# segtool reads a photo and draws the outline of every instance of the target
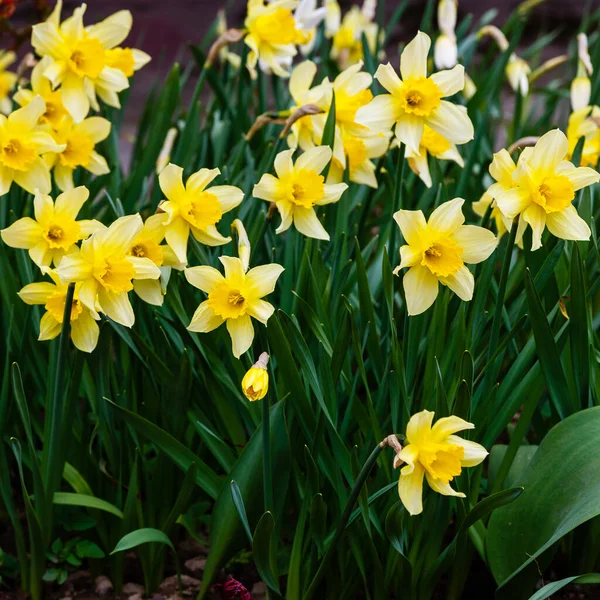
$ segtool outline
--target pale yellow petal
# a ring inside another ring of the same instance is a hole
[[[246,274],[246,282],[253,290],[257,297],[261,298],[273,292],[277,281],[284,269],[281,265],[275,264],[268,264],[255,267],[249,270]]]
[[[90,101],[85,89],[83,80],[73,74],[69,73],[64,78],[61,87],[62,100],[65,107],[77,123],[83,121],[89,112],[90,108]]]
[[[522,216],[525,222],[531,226],[532,232],[532,251],[536,250],[542,246],[542,242],[541,240],[542,234],[545,228],[547,215],[544,209],[536,204],[531,204],[523,211]]]
[[[565,161],[565,163],[562,163],[557,170],[557,172],[569,178],[574,187],[574,192],[594,184],[600,181],[600,174],[592,168],[586,167],[575,167],[572,164]]]
[[[313,208],[296,207],[294,208],[293,219],[294,225],[297,230],[304,235],[311,238],[329,241],[330,237],[329,235],[318,218]]]
[[[440,71],[431,75],[431,80],[438,86],[444,97],[452,96],[453,95],[464,89],[464,67],[461,65],[456,65],[453,69]]]
[[[426,410],[423,410],[411,416],[407,425],[406,434],[407,441],[411,444],[417,444],[428,437],[432,424],[434,416],[434,412]]]
[[[407,114],[402,114],[399,118],[396,124],[395,133],[398,140],[406,145],[407,150],[416,155],[420,154],[419,146],[423,135],[424,125],[423,117]]]
[[[219,259],[223,266],[224,266],[225,276],[226,279],[232,281],[244,281],[246,275],[244,266],[242,262],[239,258],[235,257],[224,256],[220,256]]]
[[[454,416],[439,418],[431,429],[431,433],[432,437],[435,441],[440,443],[445,441],[447,437],[460,431],[474,429],[475,425],[466,421],[460,417]]]
[[[89,199],[89,190],[84,186],[79,186],[69,191],[64,192],[57,197],[55,203],[55,212],[65,216],[71,219],[75,220],[84,203]]]
[[[398,459],[406,464],[403,466],[401,471],[407,475],[413,472],[418,459],[418,448],[413,444],[409,444],[404,446],[398,455]]]
[[[326,184],[324,187],[324,196],[320,199],[315,202],[316,205],[320,206],[338,202],[344,192],[349,186],[345,183],[341,183],[337,184]]]
[[[438,479],[433,478],[427,471],[426,474],[427,481],[432,490],[440,494],[447,496],[453,496],[462,498],[466,497],[464,493],[455,491],[450,485],[450,484]]]
[[[43,238],[43,230],[39,223],[28,217],[25,217],[18,220],[8,227],[0,232],[3,241],[10,247],[23,249],[29,249],[39,243]]]
[[[135,272],[134,279],[143,280],[155,280],[160,278],[160,269],[153,261],[148,258],[131,256],[127,256],[128,262],[133,265]]]
[[[215,268],[208,266],[196,266],[196,267],[185,268],[185,275],[188,282],[192,285],[208,294],[213,290],[215,286],[223,282],[225,277]]]
[[[56,271],[61,280],[65,283],[75,281],[83,281],[92,277],[93,273],[93,266],[82,257],[81,252],[74,252],[63,257],[60,264],[57,268]]]
[[[443,203],[433,211],[428,221],[430,228],[438,232],[452,233],[462,225],[465,219],[462,211],[462,207],[464,203],[464,199],[460,198],[456,198]]]
[[[390,63],[379,65],[374,77],[382,86],[385,89],[391,94],[398,94],[402,87],[402,82],[394,68]]]
[[[102,238],[102,244],[104,248],[115,254],[124,254],[129,251],[135,239],[143,228],[143,222],[139,214],[129,215],[121,217],[114,221],[106,231],[101,232]]]
[[[530,167],[535,171],[550,172],[554,172],[566,155],[568,151],[568,141],[564,133],[557,128],[543,135],[537,142],[527,160]]]
[[[422,260],[423,254],[421,250],[417,247],[407,245],[403,245],[400,249],[400,253],[401,263],[397,268],[396,272],[403,268],[412,267],[420,264]]]
[[[61,325],[50,313],[46,312],[42,317],[40,321],[40,333],[38,339],[40,341],[45,341],[50,340],[56,338],[60,334],[61,330]]]
[[[426,120],[426,124],[453,144],[464,144],[470,141],[474,138],[474,130],[473,125],[467,113],[466,107],[453,104],[447,101],[442,100],[439,105]]]
[[[294,167],[292,157],[294,153],[293,149],[281,152],[275,157],[274,166],[276,173],[279,178],[282,178],[293,173]]]
[[[16,125],[21,127],[26,130],[31,130],[36,126],[40,118],[44,113],[46,109],[46,103],[40,95],[36,95],[29,104],[22,108],[13,111],[8,117],[8,122],[12,125]]]
[[[200,243],[213,247],[223,245],[231,241],[231,236],[226,237],[221,234],[214,225],[209,225],[204,231],[193,227],[190,228],[193,235]]]
[[[32,164],[28,171],[14,171],[14,182],[31,194],[35,193],[37,188],[42,194],[48,194],[51,190],[51,181],[49,168],[45,161],[39,156]]]
[[[504,184],[505,185],[512,183],[512,174],[516,168],[516,164],[506,149],[503,149],[493,155],[493,160],[489,167],[489,172],[496,181]]]
[[[463,225],[454,232],[453,237],[462,249],[461,258],[465,263],[476,264],[485,260],[492,254],[497,245],[498,241],[492,232],[485,228],[471,225]]]
[[[222,186],[215,186],[210,188],[209,192],[217,197],[223,213],[228,212],[240,205],[244,198],[244,191],[234,186],[224,185]]]
[[[557,237],[562,239],[569,240],[585,241],[590,239],[591,233],[589,225],[578,214],[575,206],[571,205],[562,211],[558,212],[550,213],[546,215],[546,225],[551,233]]]
[[[91,139],[96,144],[108,138],[111,128],[111,123],[107,119],[100,117],[89,117],[80,123],[77,127],[77,131],[82,133]]]
[[[408,513],[413,516],[423,512],[422,497],[424,473],[423,467],[418,462],[411,473],[405,474],[401,472],[398,484],[398,490],[399,496]]]
[[[314,62],[307,60],[297,65],[292,72],[289,83],[289,89],[293,99],[298,103],[304,94],[311,86],[317,71],[317,68]]]
[[[414,316],[425,312],[434,302],[438,293],[438,280],[426,267],[420,266],[414,266],[408,270],[403,279],[403,283],[409,316]]]
[[[132,16],[130,10],[120,10],[98,23],[87,28],[87,31],[90,37],[98,39],[105,48],[110,49],[121,44],[129,34],[132,26]]]
[[[295,166],[295,170],[310,170],[320,174],[325,168],[330,161],[332,156],[332,150],[327,146],[318,146],[305,151],[297,160]]]
[[[159,184],[162,191],[168,200],[176,203],[180,197],[185,194],[185,189],[183,183],[183,169],[173,163],[169,163],[161,172],[159,175]]]
[[[133,281],[133,286],[135,294],[147,303],[156,306],[162,306],[164,299],[162,292],[161,283],[160,279],[146,279],[142,280],[138,279]]]
[[[214,179],[220,175],[221,171],[217,168],[213,169],[201,169],[188,178],[185,185],[186,190],[190,191],[193,193],[201,193]],[[210,193],[214,193],[214,188],[211,188]]]
[[[135,316],[127,292],[115,294],[107,291],[101,287],[98,291],[98,299],[104,313],[115,322],[127,327],[132,327],[135,321]]]
[[[431,41],[428,35],[419,31],[413,40],[407,44],[402,53],[400,59],[400,72],[403,80],[427,76],[427,58],[431,45]]]
[[[201,303],[195,312],[187,329],[194,332],[205,333],[212,331],[222,325],[224,321],[223,318],[215,314],[212,308],[210,308],[207,301]]]
[[[175,218],[170,224],[166,225],[165,232],[165,238],[168,244],[176,255],[180,262],[187,264],[187,247],[190,229],[188,222],[181,218]]]
[[[498,191],[494,196],[496,204],[503,215],[510,219],[523,212],[531,203],[531,196],[529,192],[526,188],[518,187],[506,190],[504,189]]]
[[[258,299],[253,301],[248,305],[247,309],[247,313],[252,317],[267,325],[267,322],[274,312],[274,307],[269,303],[263,300]]]
[[[458,436],[451,435],[446,439],[449,443],[460,446],[464,449],[464,455],[461,461],[461,466],[466,467],[474,467],[481,463],[488,455],[487,450],[480,444],[467,440],[465,440]]]
[[[232,348],[233,354],[237,359],[251,347],[254,336],[254,330],[250,316],[246,314],[241,316],[236,319],[229,319],[225,322],[232,341]]]
[[[394,213],[393,217],[399,227],[404,238],[409,245],[418,245],[424,230],[427,228],[427,223],[421,210],[406,210],[402,209]]]
[[[32,305],[42,305],[47,303],[48,299],[58,290],[55,284],[48,282],[40,282],[26,285],[18,292],[18,296],[27,304]]]
[[[75,347],[81,351],[90,353],[96,348],[99,336],[99,327],[92,315],[89,311],[83,310],[76,320],[71,321],[71,338]]]
[[[278,194],[279,180],[271,174],[263,174],[259,182],[254,185],[252,195],[256,198],[268,201],[275,202]]]
[[[394,96],[387,94],[383,94],[377,96],[368,104],[359,108],[356,114],[355,121],[358,124],[367,127],[375,132],[388,132],[398,120],[402,113],[398,101]]]
[[[464,301],[469,301],[472,299],[474,290],[474,277],[467,267],[463,265],[452,275],[445,277],[440,277],[440,282],[448,287]]]

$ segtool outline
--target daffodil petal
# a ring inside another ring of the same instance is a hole
[[[546,223],[547,215],[543,208],[535,204],[531,204],[522,212],[522,218],[532,227],[532,251],[539,249],[542,245],[541,239]]]
[[[526,188],[516,187],[507,190],[498,188],[498,192],[494,196],[497,206],[503,215],[510,219],[514,219],[517,215],[521,213],[528,207],[531,202],[531,197],[529,192]]]
[[[565,161],[557,170],[557,173],[566,176],[570,180],[574,187],[574,192],[594,184],[600,181],[600,174],[592,168],[586,167],[575,167],[572,164]]]
[[[279,277],[284,270],[283,266],[276,264],[268,264],[255,267],[249,270],[246,274],[246,284],[252,288],[257,297],[261,298],[273,292]]]
[[[414,470],[418,457],[418,450],[416,446],[412,444],[407,444],[409,445],[404,446],[398,455],[398,459],[405,463],[405,466],[402,467],[401,472],[407,475],[411,474]]]
[[[447,437],[460,431],[473,429],[475,428],[474,424],[470,423],[459,417],[452,415],[454,416],[445,417],[438,419],[431,429],[431,438],[437,442],[443,442]]]
[[[235,319],[229,319],[225,322],[232,341],[232,350],[235,357],[238,358],[243,354],[251,347],[254,336],[254,329],[249,315],[245,314]]]
[[[467,267],[463,265],[452,275],[446,277],[440,278],[440,282],[448,287],[464,301],[469,301],[473,298],[474,284],[474,277]]]
[[[532,170],[537,171],[554,172],[566,155],[568,151],[568,142],[564,133],[557,128],[541,136],[535,145],[527,161]]]
[[[189,267],[185,269],[185,275],[188,282],[192,285],[208,294],[219,284],[224,281],[223,275],[215,268],[208,266]]]
[[[169,163],[161,172],[159,175],[159,184],[162,191],[168,200],[176,202],[178,198],[185,194],[185,189],[183,183],[183,169],[173,163]]]
[[[132,13],[128,10],[120,10],[111,15],[100,22],[86,29],[90,37],[98,39],[105,48],[110,49],[115,47],[121,44],[129,34],[132,26]]]
[[[39,341],[43,341],[50,340],[56,338],[60,334],[61,330],[61,325],[49,312],[45,312],[40,321],[40,333],[38,339]]]
[[[431,44],[431,40],[427,34],[419,31],[413,40],[407,44],[402,53],[400,59],[400,72],[403,80],[423,77],[427,77],[427,58]]]
[[[464,144],[470,141],[474,138],[474,129],[465,107],[442,100],[439,105],[426,120],[426,124],[453,144]]]
[[[38,156],[32,164],[28,171],[14,171],[14,182],[33,195],[38,188],[41,193],[47,194],[51,191],[51,185],[50,172],[48,166],[42,158]]]
[[[276,156],[274,162],[274,166],[277,177],[282,178],[293,173],[294,169],[294,165],[292,159],[294,153],[294,149],[281,152]]]
[[[134,279],[145,280],[155,280],[160,278],[160,270],[154,262],[148,258],[142,257],[128,256],[127,259],[133,266],[135,270]]]
[[[402,114],[397,100],[394,96],[387,94],[383,94],[377,96],[368,104],[359,108],[356,114],[355,122],[376,132],[384,132],[389,131],[398,120]]]
[[[26,285],[18,292],[18,296],[27,304],[32,305],[42,305],[46,303],[49,297],[56,293],[57,287],[53,283],[47,282],[40,282]]]
[[[562,239],[569,240],[585,241],[590,239],[591,233],[590,228],[583,218],[579,216],[575,207],[572,204],[562,211],[558,212],[550,213],[546,215],[546,225],[551,233],[557,237]]]
[[[98,325],[89,311],[85,310],[76,319],[71,321],[71,338],[75,347],[81,351],[90,353],[96,348],[99,336],[99,329]]]
[[[264,200],[274,202],[276,201],[279,185],[279,180],[271,174],[263,174],[260,180],[253,188],[253,197]]]
[[[431,80],[435,83],[442,93],[445,98],[453,95],[464,89],[464,77],[465,71],[463,65],[456,65],[452,69],[440,71],[431,75]]]
[[[194,332],[205,333],[212,331],[222,325],[224,321],[223,318],[215,314],[212,308],[209,306],[207,301],[203,301],[197,308],[187,329]]]
[[[164,299],[162,292],[161,283],[160,279],[146,279],[142,280],[138,279],[133,281],[134,292],[144,301],[149,304],[156,306],[162,306]]]
[[[295,207],[293,217],[294,225],[299,232],[308,237],[322,240],[329,241],[330,237],[329,235],[318,218],[313,208]]]
[[[67,192],[64,192],[57,197],[54,206],[56,212],[63,214],[69,218],[75,220],[82,206],[89,199],[89,190],[84,186],[79,186]]]
[[[208,225],[204,231],[193,227],[191,229],[192,233],[196,240],[205,245],[213,247],[223,245],[231,241],[231,237],[222,236],[214,225]]]
[[[488,455],[487,450],[481,445],[454,435],[447,436],[447,442],[462,447],[464,450],[464,454],[461,460],[461,467],[474,467],[481,463]]]
[[[251,302],[248,306],[247,310],[247,314],[261,322],[266,325],[268,320],[274,312],[274,307],[269,303],[263,300],[259,299]]]
[[[423,410],[411,416],[407,425],[406,436],[407,441],[411,444],[417,444],[429,435],[434,416],[434,412],[426,410]]]
[[[241,204],[244,198],[244,191],[234,186],[224,185],[222,186],[215,186],[210,188],[210,193],[216,196],[221,206],[222,213],[226,213],[235,208]]]
[[[390,94],[395,94],[399,93],[402,87],[402,82],[392,65],[389,63],[379,65],[374,77]]]
[[[447,496],[453,496],[462,498],[466,497],[464,493],[458,492],[453,489],[450,484],[434,478],[427,472],[426,475],[427,481],[432,490],[440,494]]]
[[[186,182],[185,187],[189,192],[196,193],[202,193],[208,185],[217,177],[221,174],[220,169],[216,168],[214,169],[201,169],[189,177]],[[214,188],[212,188],[209,193],[214,193]]]
[[[317,173],[321,173],[330,161],[332,156],[332,150],[327,146],[318,146],[305,151],[297,160],[295,166],[295,170],[309,170],[314,171]]]
[[[403,283],[409,316],[414,316],[425,312],[434,302],[438,293],[438,280],[426,267],[420,266],[414,266],[409,269],[403,278]]]
[[[402,209],[394,213],[393,217],[399,227],[404,238],[409,245],[417,245],[423,232],[427,227],[427,223],[421,210],[406,210]]]
[[[424,129],[424,122],[422,118],[414,115],[406,114],[402,114],[399,118],[396,124],[395,133],[399,141],[405,144],[408,150],[416,155],[421,154],[419,149]]]
[[[422,252],[416,247],[407,245],[403,245],[400,249],[401,262],[398,269],[402,269],[408,267],[412,267],[420,264],[422,257]]]
[[[485,228],[471,225],[463,225],[456,230],[453,234],[454,239],[462,249],[461,259],[466,263],[476,264],[485,260],[492,254],[496,247],[498,242],[497,238],[492,232]]]
[[[455,199],[445,202],[433,211],[429,219],[428,224],[430,228],[438,232],[451,233],[457,229],[463,224],[465,219],[462,211],[462,207],[464,203],[464,199],[460,198]]]
[[[398,487],[398,491],[400,499],[410,515],[417,515],[423,512],[422,497],[424,473],[423,467],[418,462],[411,473],[407,474],[401,473],[399,478]]]
[[[181,218],[175,218],[170,224],[166,226],[165,233],[165,238],[168,244],[182,263],[187,263],[187,247],[190,228],[188,222]]]
[[[0,232],[2,239],[7,245],[14,248],[29,249],[39,243],[42,238],[43,233],[42,228],[36,221],[28,217],[24,217],[16,221],[7,228]]]
[[[114,321],[126,327],[132,327],[135,321],[135,315],[127,293],[123,292],[117,294],[106,291],[104,288],[100,287],[98,291],[98,299],[102,307],[102,311],[110,318]]]
[[[320,199],[314,202],[316,205],[320,206],[338,202],[344,192],[349,186],[345,183],[339,183],[337,184],[326,184],[324,187],[324,196]]]

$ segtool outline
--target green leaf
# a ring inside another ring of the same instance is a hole
[[[547,383],[551,397],[558,413],[562,418],[575,411],[575,404],[568,386],[566,378],[560,359],[560,355],[557,348],[551,328],[534,285],[529,269],[527,269],[525,276],[525,286],[531,321],[539,361]]]
[[[574,241],[571,259],[571,300],[569,304],[569,335],[571,350],[571,359],[575,381],[577,387],[580,407],[584,408],[588,406],[590,370],[590,363],[588,333],[588,325],[586,295],[586,278],[583,264],[580,255],[578,244]]]
[[[216,498],[220,488],[219,479],[215,473],[188,448],[168,433],[149,421],[105,398],[110,405],[117,409],[127,422],[170,457],[183,471],[187,472],[191,465],[195,464],[197,469],[196,480],[198,485],[212,498]]]
[[[168,545],[175,553],[175,549],[169,537],[162,531],[152,528],[142,528],[129,533],[122,537],[116,545],[110,555],[120,552],[131,549],[143,544],[150,543],[158,543]]]
[[[496,581],[501,584],[502,597],[522,598],[523,581],[514,579],[530,565],[534,582],[537,577],[541,555],[566,534],[581,524],[600,514],[600,506],[597,500],[600,495],[600,454],[597,449],[600,426],[600,407],[594,407],[572,415],[557,425],[546,435],[528,468],[517,483],[526,489],[521,497],[514,503],[495,512],[490,520],[487,537],[487,548],[490,566]]]
[[[280,594],[280,589],[277,579],[276,562],[277,556],[276,545],[273,539],[273,532],[275,525],[272,513],[267,510],[263,515],[258,523],[252,540],[253,556],[257,570],[262,579],[269,588]]]
[[[318,493],[313,497],[310,514],[310,530],[312,537],[315,541],[319,549],[319,553],[322,554],[323,542],[325,537],[326,529],[327,505],[324,500],[322,494]]]
[[[83,494],[64,492],[55,492],[52,503],[60,505],[80,506],[83,507],[96,509],[113,514],[119,518],[123,518],[123,514],[117,507],[110,503],[101,499]]]
[[[530,597],[529,600],[544,600],[551,597],[551,595],[570,584],[600,584],[600,573],[593,573],[589,574],[574,576],[562,579],[558,581],[547,584]]]

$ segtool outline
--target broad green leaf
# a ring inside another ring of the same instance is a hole
[[[129,533],[122,537],[116,545],[111,554],[113,554],[134,548],[140,545],[148,543],[159,543],[169,546],[175,553],[175,549],[169,537],[162,531],[152,528],[142,528]]]
[[[269,588],[280,594],[279,584],[277,580],[276,561],[277,556],[276,545],[273,535],[275,524],[272,513],[268,511],[263,514],[256,527],[252,541],[253,555],[254,560],[258,573]]]
[[[521,581],[514,580],[531,564],[534,581],[539,566],[531,563],[539,563],[541,555],[565,535],[579,525],[600,514],[600,455],[597,450],[598,436],[600,429],[600,407],[594,407],[572,415],[554,427],[544,438],[528,468],[517,483],[526,489],[516,502],[495,512],[492,516],[488,527],[487,548],[491,570],[496,580],[501,586],[501,597],[521,598],[528,590],[523,588],[523,581],[527,580],[525,572]]]
[[[600,574],[596,573],[574,576],[562,579],[558,581],[547,584],[530,597],[529,600],[544,600],[551,597],[555,593],[567,586],[571,584],[600,584]]]

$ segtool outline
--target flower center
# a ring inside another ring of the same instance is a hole
[[[105,65],[105,52],[104,48],[99,40],[92,38],[80,40],[72,51],[68,61],[68,65],[72,71],[81,77],[97,78]]]
[[[62,324],[66,300],[66,292],[56,292],[48,298],[45,308],[56,321]],[[74,298],[72,303],[70,321],[76,320],[81,313],[83,308],[80,302],[77,298]]]
[[[286,199],[293,204],[305,208],[310,208],[324,196],[324,177],[311,170],[298,170],[288,179],[283,179],[283,186]]]
[[[162,265],[164,260],[163,251],[160,245],[149,239],[138,239],[131,248],[129,255],[141,258],[148,258],[158,266]]]
[[[121,257],[109,257],[104,260],[104,267],[97,278],[106,290],[116,294],[130,291],[134,288],[131,281],[135,274],[135,270],[132,264],[123,256]]]
[[[208,295],[208,303],[215,313],[225,319],[235,319],[245,314],[248,302],[248,294],[239,281],[233,285],[228,281],[223,281],[214,288]]]
[[[439,156],[451,148],[451,145],[449,141],[441,135],[426,125],[425,124],[422,138],[420,144],[425,150],[434,156]]]
[[[74,169],[79,166],[84,166],[88,164],[95,145],[92,139],[85,135],[78,133],[71,133],[66,142],[66,148],[59,156],[59,160],[63,166]]]
[[[425,117],[430,115],[440,104],[442,93],[436,84],[429,78],[424,77],[420,77],[405,81],[400,92],[400,104],[403,110],[407,113]]]
[[[534,201],[539,205],[543,207],[547,213],[558,212],[562,211],[570,205],[575,196],[574,187],[571,181],[565,175],[553,175],[543,179],[534,196]]]
[[[461,474],[461,461],[464,456],[464,448],[458,445],[446,444],[435,445],[431,443],[423,450],[419,449],[419,460],[430,476],[447,484],[455,477]]]
[[[36,158],[36,151],[32,146],[22,142],[21,140],[13,138],[4,143],[2,147],[1,162],[7,167],[21,171],[27,171]]]
[[[365,162],[367,159],[367,151],[365,143],[359,138],[352,136],[344,136],[343,142],[344,144],[344,148],[350,164],[350,171],[352,172]]]
[[[435,275],[439,277],[447,277],[456,273],[463,264],[460,248],[454,241],[448,238],[445,238],[432,243],[423,251],[421,265],[426,266]]]
[[[68,114],[62,103],[60,96],[60,92],[51,92],[44,97],[46,104],[46,110],[40,119],[41,122],[46,122],[50,124],[55,128],[59,126],[63,118]]]
[[[80,238],[80,225],[74,221],[65,221],[60,224],[53,223],[49,225],[45,235],[46,243],[47,241],[49,249],[60,249],[67,250],[77,242]]]
[[[259,16],[251,27],[259,39],[265,43],[273,45],[282,45],[298,43],[304,43],[305,36],[296,29],[296,24],[292,12],[288,9],[278,7],[275,11]]]
[[[192,226],[204,231],[209,226],[214,225],[220,221],[223,213],[218,199],[215,195],[208,192],[203,192],[193,195],[187,192],[181,201],[181,214],[183,218],[189,222]]]

